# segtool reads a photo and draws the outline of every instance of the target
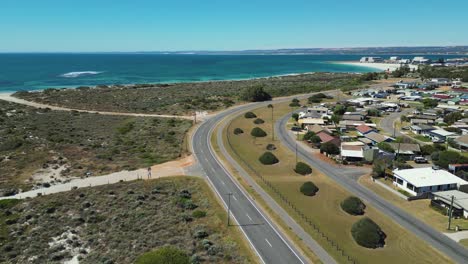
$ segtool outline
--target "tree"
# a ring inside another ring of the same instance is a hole
[[[445,115],[443,119],[446,124],[451,125],[459,120],[463,118],[463,114],[457,111],[458,112],[453,112],[449,114]]]
[[[256,128],[253,128],[251,132],[251,136],[256,137],[263,137],[267,136],[267,133],[262,129],[258,127],[254,127]]]
[[[384,152],[395,153],[395,150],[386,142],[381,142],[377,144],[377,147],[381,150],[386,151]]]
[[[326,143],[321,144],[320,151],[331,155],[336,155],[340,154],[340,149],[334,144],[330,142],[326,142]]]
[[[375,178],[380,178],[385,176],[385,171],[388,165],[386,164],[389,164],[384,161],[386,160],[376,160],[373,162],[372,177]]]
[[[302,162],[298,162],[294,170],[297,173],[303,175],[307,175],[312,173],[312,168],[307,164]]]
[[[355,112],[356,110],[357,109],[353,106],[349,106],[346,108],[346,112]]]
[[[316,133],[312,131],[308,131],[305,135],[304,133],[303,140],[307,141],[311,139],[312,137],[316,135]]]
[[[314,196],[319,190],[319,188],[313,183],[309,181],[307,182],[305,182],[300,188],[300,192],[307,196]]]
[[[333,114],[336,115],[342,116],[346,111],[346,110],[345,106],[341,105],[336,105],[333,110]]]
[[[438,105],[438,101],[435,99],[428,98],[424,98],[422,101],[423,104],[425,108],[434,108]]]
[[[385,246],[385,241],[386,235],[377,224],[368,217],[364,217],[352,225],[351,232],[353,237],[356,242],[360,245],[367,248],[376,248]]]
[[[342,201],[340,205],[343,210],[348,213],[352,215],[363,215],[364,213],[364,209],[366,208],[365,204],[357,197],[351,196]]]
[[[183,251],[174,247],[170,246],[168,247],[163,247],[153,251],[145,253],[139,257],[137,259],[135,263],[138,264],[189,264],[190,262],[188,255]]]
[[[258,86],[254,86],[245,88],[241,94],[241,100],[253,102],[267,101],[272,99],[271,95],[264,91],[264,87],[260,85],[256,85]]]
[[[438,155],[438,160],[434,161],[435,164],[443,168],[448,169],[448,165],[451,164],[463,164],[468,163],[468,158],[461,155],[457,152],[451,151],[440,151]]]
[[[275,155],[273,153],[269,152],[266,152],[260,156],[259,160],[262,164],[267,165],[272,165],[278,163],[279,161]]]
[[[423,145],[420,147],[421,151],[421,154],[424,155],[431,155],[435,150],[434,146],[432,145],[426,144],[428,145]]]
[[[299,114],[297,113],[293,113],[292,116],[293,119],[297,122],[299,119]]]

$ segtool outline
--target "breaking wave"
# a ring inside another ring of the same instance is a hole
[[[60,77],[69,78],[75,78],[88,75],[96,75],[101,73],[103,72],[93,71],[83,71],[81,72],[70,72],[60,75]]]

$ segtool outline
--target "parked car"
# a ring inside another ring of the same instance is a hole
[[[415,157],[414,160],[415,163],[426,163],[428,162],[427,159],[421,156],[422,157]]]

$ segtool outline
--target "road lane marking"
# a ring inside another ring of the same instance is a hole
[[[223,185],[225,185],[225,182],[221,180],[220,180]]]
[[[272,247],[272,244],[268,241],[269,240],[265,238],[266,243],[267,242],[270,247]]]
[[[252,219],[247,213],[246,215],[250,220],[251,222],[252,220]]]
[[[237,201],[237,198],[233,195],[232,194],[233,199]]]

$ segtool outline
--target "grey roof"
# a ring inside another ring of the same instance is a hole
[[[389,138],[385,136],[375,132],[371,132],[367,134],[366,133],[365,137],[373,141],[378,143],[386,141]]]
[[[417,126],[422,130],[434,130],[436,129],[432,126],[423,124],[421,124]]]
[[[389,143],[390,146],[397,152],[401,154],[413,154],[421,152],[419,144],[403,143]]]
[[[452,196],[454,197],[454,202],[453,204],[455,208],[466,210],[468,211],[468,194],[457,190],[451,190],[447,191],[435,192],[433,193],[436,198],[441,200],[450,205]]]

